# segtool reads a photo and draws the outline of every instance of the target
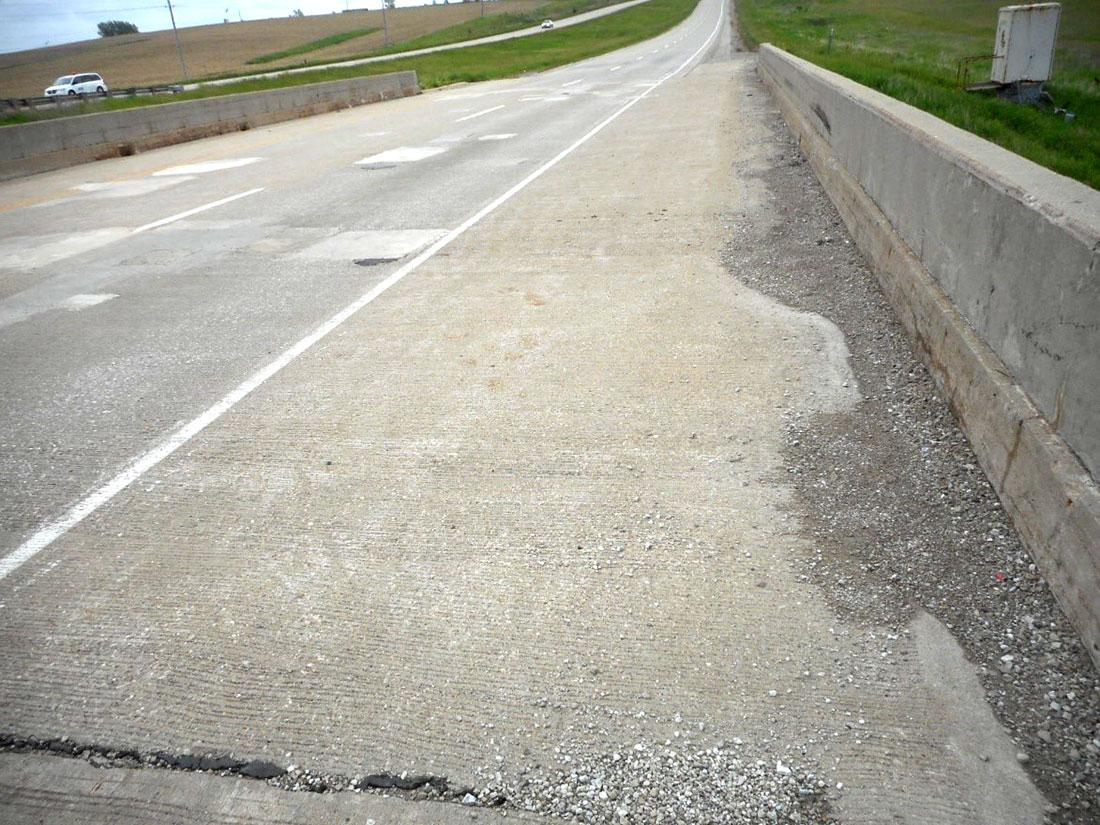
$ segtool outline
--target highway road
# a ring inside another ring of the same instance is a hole
[[[859,401],[842,334],[824,318],[789,309],[743,286],[721,261],[732,217],[763,232],[775,219],[758,175],[776,156],[764,119],[773,109],[747,55],[736,53],[723,0],[704,0],[685,24],[652,41],[568,67],[512,80],[469,85],[0,184],[0,747],[0,801],[10,822],[542,822],[561,817],[594,822],[894,821],[1039,822],[1043,806],[947,628],[926,616],[900,634],[840,617],[794,565],[809,550],[792,513],[782,454],[789,418],[849,410]],[[393,797],[340,791],[367,775],[447,777]],[[268,784],[187,760],[218,755],[294,769]],[[78,747],[78,760],[50,754]]]

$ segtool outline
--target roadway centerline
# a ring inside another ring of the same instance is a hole
[[[721,28],[725,12],[725,3],[721,3],[717,23],[702,45],[677,67],[658,79],[552,158],[431,245],[384,280],[321,324],[198,416],[182,426],[157,445],[135,459],[122,471],[79,501],[63,515],[41,527],[15,550],[0,560],[0,580],[4,579],[106,504],[200,433],[337,328],[519,193],[585,144],[667,81],[681,72],[711,45]],[[262,188],[241,193],[135,230],[141,231],[259,192]]]
[[[456,122],[461,122],[476,118],[504,108],[504,104],[496,106],[459,118]]]

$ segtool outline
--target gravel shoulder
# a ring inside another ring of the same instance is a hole
[[[1100,823],[1100,683],[1089,657],[1014,532],[955,419],[937,395],[929,374],[912,352],[877,283],[763,87],[757,82],[752,92],[772,137],[765,161],[741,162],[741,174],[756,177],[764,188],[770,220],[765,226],[733,213],[725,259],[732,274],[742,282],[790,306],[827,317],[843,332],[861,399],[851,411],[787,415],[782,477],[795,488],[792,508],[813,550],[800,561],[802,573],[821,588],[835,611],[850,622],[903,630],[923,610],[950,629],[978,671],[989,705],[1015,742],[1020,760],[1050,803],[1049,822]]]

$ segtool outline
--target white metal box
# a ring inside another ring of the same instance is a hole
[[[994,83],[1007,84],[1023,81],[1041,82],[1049,80],[1060,19],[1061,7],[1060,3],[1042,3],[1037,4],[1002,7],[999,11],[991,79]]]

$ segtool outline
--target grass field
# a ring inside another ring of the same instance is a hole
[[[123,109],[186,100],[413,69],[417,71],[421,88],[428,88],[464,81],[471,82],[513,76],[532,71],[539,71],[595,56],[657,36],[685,19],[699,0],[651,0],[644,4],[581,24],[528,37],[461,49],[350,67],[342,67],[260,80],[247,80],[222,86],[209,86],[175,95],[97,100],[64,108],[63,115]],[[22,114],[0,119],[0,126],[26,122],[32,118]]]
[[[310,61],[345,59],[384,47],[382,12],[371,11],[239,22],[180,29],[180,38],[191,79],[257,71],[247,61],[282,51],[288,55],[263,64],[264,70],[301,65],[305,57],[293,50],[344,34],[374,28],[376,32],[340,42],[333,41],[307,53]],[[0,54],[0,98],[39,96],[56,77],[76,71],[98,71],[112,89],[182,82],[183,78],[172,32],[168,30],[98,39],[50,47]],[[482,3],[454,3],[401,8],[386,12],[391,42],[398,44],[470,21],[480,20]],[[523,14],[545,4],[547,0],[494,0],[483,5],[487,19],[497,15]]]
[[[742,38],[751,48],[768,41],[808,60],[920,108],[1065,175],[1100,189],[1100,3],[1095,0],[1064,0],[1053,81],[1046,87],[1057,105],[1076,114],[1072,123],[1053,113],[1053,105],[1043,109],[1006,102],[987,95],[962,91],[956,87],[957,63],[963,57],[992,53],[998,8],[1007,0],[736,0]],[[975,66],[976,79],[988,79],[989,61]]]

